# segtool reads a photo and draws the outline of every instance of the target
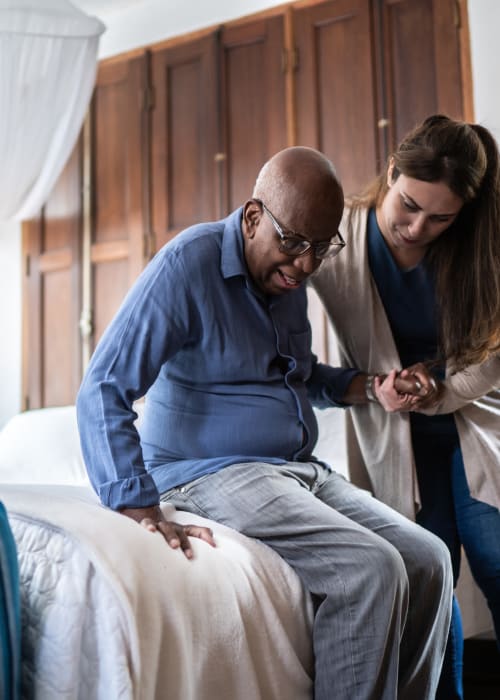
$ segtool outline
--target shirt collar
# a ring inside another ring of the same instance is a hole
[[[222,239],[221,262],[221,272],[224,279],[236,276],[241,275],[249,279],[249,274],[245,259],[242,226],[242,219],[243,207],[240,207],[229,215],[224,221],[224,227]]]

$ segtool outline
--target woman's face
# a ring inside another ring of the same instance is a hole
[[[382,233],[395,259],[401,267],[413,267],[421,261],[428,246],[452,224],[463,206],[463,202],[444,182],[428,182],[411,178],[401,174],[392,182],[392,165],[388,172],[388,191],[381,205],[377,210],[377,220]]]

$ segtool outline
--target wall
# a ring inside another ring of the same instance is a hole
[[[500,3],[496,0],[468,0],[473,82],[473,89],[475,116],[476,121],[488,127],[494,134],[498,142],[500,142],[500,95],[498,73],[498,67],[500,59],[500,47],[498,41],[498,33],[500,25]]]
[[[21,406],[21,255],[21,238],[20,227],[17,223],[0,224],[0,316],[2,329],[0,347],[0,427],[13,415],[19,411]]]
[[[140,46],[149,45],[182,34],[227,21],[271,7],[283,4],[283,0],[175,0],[169,0],[166,10],[164,0],[144,0],[120,11],[111,11],[100,16],[108,28],[100,42],[100,57],[104,58]]]

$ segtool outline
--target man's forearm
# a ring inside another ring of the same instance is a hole
[[[379,377],[381,382],[385,381],[387,375],[380,373],[376,375],[369,375],[365,373],[360,373],[354,377],[348,386],[342,400],[347,404],[364,404],[370,401],[377,401],[374,378]],[[416,378],[410,376],[403,378],[396,376],[394,383],[394,387],[396,391],[402,394],[411,394],[418,395],[419,386]]]

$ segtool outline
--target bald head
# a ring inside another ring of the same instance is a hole
[[[286,293],[298,289],[308,276],[316,270],[325,256],[342,249],[342,241],[338,239],[338,230],[343,210],[343,192],[332,163],[322,154],[314,149],[303,147],[292,147],[280,151],[265,164],[258,176],[252,198],[245,203],[242,212],[242,229],[245,259],[251,276],[262,292],[273,295]]]
[[[252,197],[262,200],[280,220],[285,221],[290,229],[300,231],[309,231],[313,234],[322,230],[332,230],[332,222],[337,226],[343,210],[343,193],[333,165],[324,155],[315,149],[304,147],[290,147],[275,154],[262,168],[257,178]]]

